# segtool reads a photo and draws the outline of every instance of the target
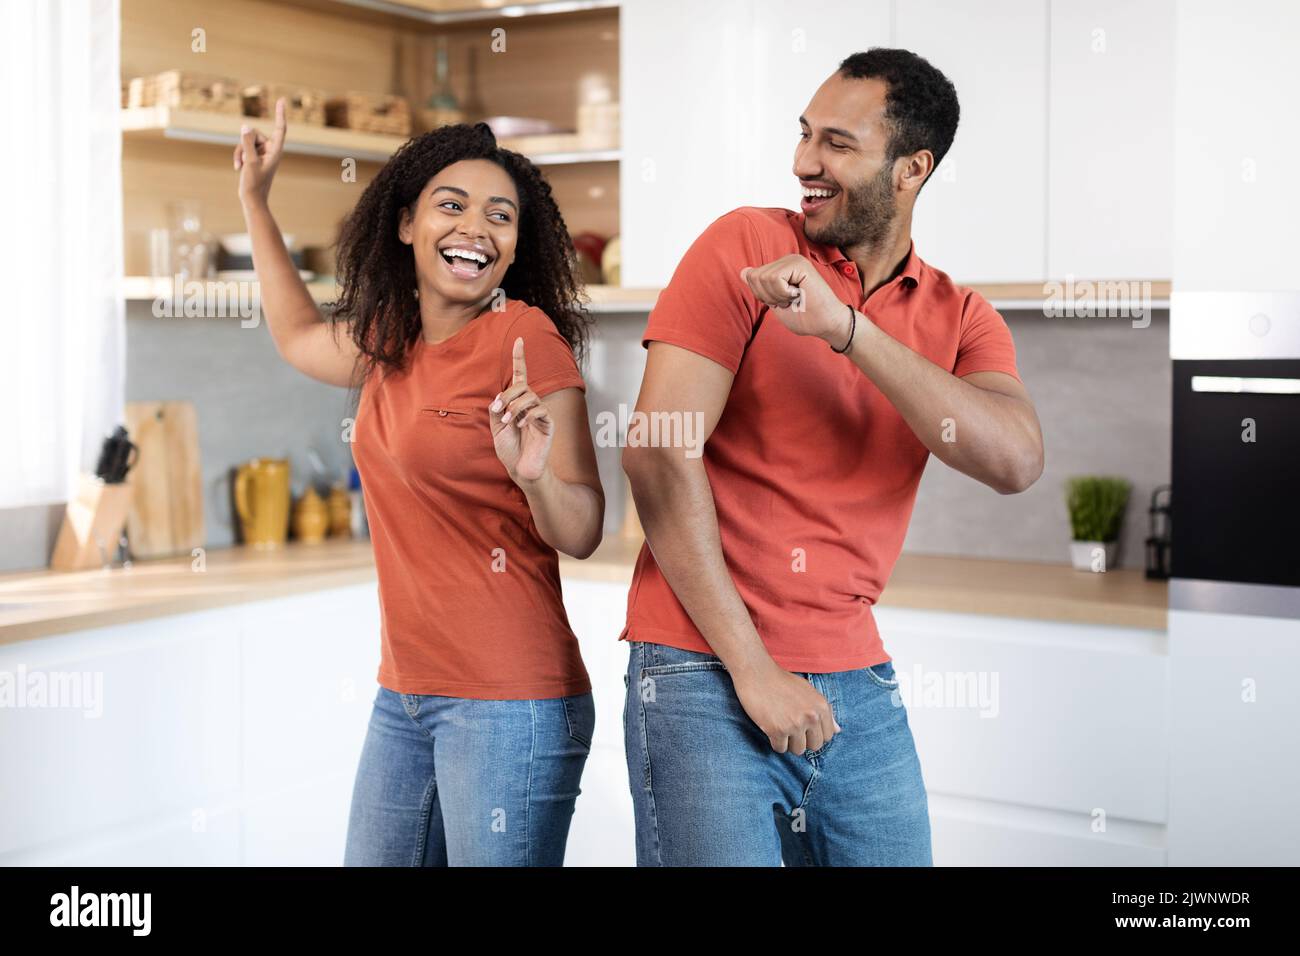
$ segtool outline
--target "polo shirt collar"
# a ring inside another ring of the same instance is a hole
[[[814,242],[804,234],[810,253],[815,260],[832,267],[837,267],[841,263],[850,261],[839,248]],[[909,251],[902,270],[898,278],[909,280],[911,287],[919,285],[922,263],[916,252],[914,240],[909,242]],[[799,214],[799,227],[802,232],[804,216]]]

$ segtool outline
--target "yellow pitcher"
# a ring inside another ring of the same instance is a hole
[[[287,459],[254,459],[238,467],[234,484],[235,503],[245,543],[258,549],[270,549],[282,547],[287,539],[290,511],[290,465]]]

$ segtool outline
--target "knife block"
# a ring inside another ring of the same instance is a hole
[[[114,559],[125,526],[131,502],[131,489],[125,484],[107,484],[97,477],[83,473],[80,477],[76,496],[69,502],[49,566],[54,570],[69,571],[99,568]]]

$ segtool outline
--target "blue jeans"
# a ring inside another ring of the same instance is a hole
[[[353,791],[344,862],[346,866],[562,866],[569,827],[595,725],[592,694],[537,700],[483,700],[397,693],[381,686],[374,704]]]
[[[828,701],[842,730],[817,751],[778,754],[741,706],[726,668],[716,656],[642,642],[631,642],[624,719],[629,780],[634,803],[638,866],[806,866],[932,866],[928,803],[916,750],[891,664],[826,674],[803,674]]]

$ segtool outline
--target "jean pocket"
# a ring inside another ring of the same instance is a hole
[[[898,688],[899,683],[891,661],[880,663],[863,669],[872,681],[883,688],[892,689]]]
[[[688,673],[726,670],[725,665],[716,655],[662,645],[644,644],[641,659],[642,666],[639,671],[640,678],[664,676]]]
[[[647,677],[655,678],[680,674],[716,671],[725,671],[726,667],[721,660],[710,660],[688,661],[653,666],[641,669],[641,675],[643,679]]]
[[[569,736],[590,751],[594,728],[595,718],[594,699],[591,693],[562,698]]]

